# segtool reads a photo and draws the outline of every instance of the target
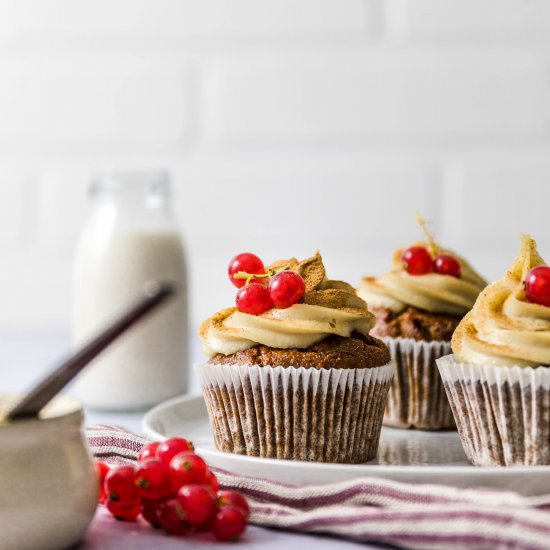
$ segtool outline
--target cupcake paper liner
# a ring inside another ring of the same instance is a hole
[[[393,362],[383,366],[367,369],[323,369],[251,365],[201,364],[196,366],[213,429],[216,446],[222,451],[261,457],[310,461],[361,463],[375,458],[378,446],[383,414],[394,369]]]
[[[464,450],[471,463],[477,466],[550,465],[550,368],[542,366],[535,367],[477,365],[460,362],[453,354],[438,359],[438,365],[455,418]]]
[[[396,372],[390,390],[384,418],[384,424],[392,427],[428,430],[456,429],[455,423],[436,363],[436,359],[451,352],[450,342],[423,342],[405,338],[384,338],[396,367]]]

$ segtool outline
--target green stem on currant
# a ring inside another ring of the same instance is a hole
[[[289,268],[284,268],[277,270],[269,268],[265,274],[251,274],[244,271],[239,271],[232,276],[236,279],[247,279],[245,284],[249,284],[252,280],[256,279],[269,278],[273,277],[277,273],[288,269]]]

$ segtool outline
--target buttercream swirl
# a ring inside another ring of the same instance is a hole
[[[327,279],[321,256],[318,253],[313,257],[299,263],[295,258],[277,262],[268,267],[276,269],[289,269],[297,272],[303,277],[306,284],[306,292],[301,302],[285,309],[271,308],[259,315],[252,315],[240,312],[235,308],[228,308],[217,313],[202,323],[199,332],[205,354],[211,356],[220,353],[227,355],[251,348],[260,344],[275,348],[305,348],[331,335],[349,337],[355,330],[367,336],[374,325],[374,316],[368,311],[366,303],[358,297],[353,287],[345,282]]]
[[[522,235],[520,253],[505,276],[489,286],[480,294],[472,310],[466,315],[457,328],[452,339],[452,349],[460,360],[482,364],[531,366],[550,365],[550,307],[527,302],[523,285],[530,268],[546,264],[536,251],[536,243],[530,236]]]
[[[396,312],[404,310],[407,306],[411,306],[434,313],[462,315],[470,310],[481,290],[486,286],[486,282],[470,265],[466,260],[450,250],[438,249],[442,253],[452,255],[461,265],[461,274],[460,278],[442,274],[432,273],[421,275],[409,275],[403,267],[401,257],[404,249],[397,249],[393,255],[391,271],[376,277],[364,277],[357,291],[358,295],[368,302],[370,307],[384,307]],[[418,242],[412,246],[420,246],[430,249],[432,243]]]

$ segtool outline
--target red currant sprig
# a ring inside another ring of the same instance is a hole
[[[404,250],[401,257],[402,265],[409,275],[422,275],[434,272],[440,274],[460,278],[461,274],[461,266],[457,259],[450,255],[446,254],[438,254],[434,260],[426,248],[419,246],[413,246]]]
[[[260,259],[256,256],[248,253],[236,255],[230,262],[228,271],[231,281],[239,287],[236,298],[236,306],[239,311],[253,315],[259,315],[271,307],[282,309],[292,306],[302,298],[305,292],[305,282],[299,274],[292,271],[283,271],[277,272],[272,269],[266,271]],[[237,267],[245,267],[249,261],[253,269],[237,270]],[[266,280],[270,280],[266,288],[262,282]],[[235,281],[243,281],[242,285],[237,285]],[[258,270],[261,265],[262,271]]]
[[[530,270],[527,275],[524,284],[527,300],[532,303],[550,307],[550,267],[546,266],[538,266]]]
[[[241,494],[231,491],[219,491],[219,482],[203,460],[193,450],[192,444],[184,438],[171,438],[162,443],[149,443],[142,448],[137,466],[120,466],[112,469],[97,460],[98,478],[100,482],[104,476],[103,488],[106,499],[105,505],[115,518],[124,521],[134,521],[140,514],[152,527],[161,528],[170,535],[183,536],[198,530],[211,530],[214,536],[222,541],[235,540],[244,532],[250,512],[248,502]]]

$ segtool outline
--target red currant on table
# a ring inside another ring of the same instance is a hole
[[[204,483],[207,485],[211,487],[215,494],[217,494],[220,486],[217,477],[209,470],[207,470],[205,477]]]
[[[106,502],[106,507],[116,519],[123,521],[134,521],[140,513],[141,507],[139,500],[131,501],[116,501],[109,499]]]
[[[173,457],[178,454],[185,451],[193,451],[194,448],[191,442],[183,438],[174,437],[166,440],[158,445],[156,452],[156,457],[167,465],[169,465]]]
[[[303,279],[299,274],[292,271],[282,271],[271,278],[268,287],[269,293],[274,306],[280,309],[290,307],[299,301],[305,293],[305,283]]]
[[[213,519],[217,511],[216,498],[210,487],[205,485],[189,484],[181,487],[178,492],[177,499],[186,516],[187,520],[192,526],[200,528],[208,525]]]
[[[433,261],[431,256],[426,248],[418,246],[412,246],[403,251],[401,258],[404,269],[411,275],[421,275],[429,273],[433,271]]]
[[[132,466],[120,466],[110,470],[105,477],[104,487],[109,501],[118,502],[122,502],[126,504],[138,502],[140,497],[138,489],[135,484],[135,468]]]
[[[225,491],[221,491],[218,496],[217,502],[220,509],[226,506],[234,506],[241,509],[245,514],[247,520],[250,514],[250,509],[247,501],[245,497],[238,493],[234,491],[227,490]]]
[[[170,477],[173,489],[178,489],[182,486],[188,484],[203,484],[206,478],[207,466],[203,459],[193,452],[188,451],[179,454],[174,457],[170,463]]]
[[[104,486],[104,481],[106,476],[110,469],[107,464],[97,459],[96,464],[99,486],[99,503],[104,504],[106,497]]]
[[[226,541],[236,541],[246,528],[246,519],[245,514],[242,509],[235,506],[225,506],[220,509],[216,515],[213,526],[213,533],[219,540]]]
[[[434,271],[439,274],[442,274],[452,276],[459,278],[461,274],[461,268],[460,264],[457,259],[450,255],[443,254],[439,254],[435,259],[434,264]]]
[[[147,444],[143,446],[139,454],[138,458],[138,462],[143,462],[147,460],[157,458],[156,454],[158,446],[160,445],[160,442],[155,441]]]
[[[539,266],[530,270],[527,275],[525,281],[525,286],[526,296],[529,302],[550,307],[550,267],[546,266]]]
[[[141,515],[152,527],[157,528],[161,527],[159,516],[160,506],[164,505],[165,499],[154,500],[143,498],[141,502]]]
[[[251,283],[244,286],[238,290],[236,298],[236,305],[238,310],[244,313],[255,315],[262,313],[273,305],[268,289],[262,285],[257,283]]]
[[[169,472],[169,467],[163,462],[157,459],[150,459],[138,466],[135,476],[135,482],[141,496],[148,499],[158,499],[166,497],[170,494],[171,488]]]
[[[190,529],[190,526],[181,507],[176,499],[172,498],[167,500],[159,506],[158,518],[161,526],[167,533],[174,535],[186,535]]]
[[[246,283],[246,279],[239,279],[233,278],[235,274],[241,271],[251,274],[265,274],[266,272],[264,265],[261,259],[255,255],[250,253],[243,253],[236,256],[230,261],[228,269],[228,275],[231,282],[238,288],[243,287]]]

